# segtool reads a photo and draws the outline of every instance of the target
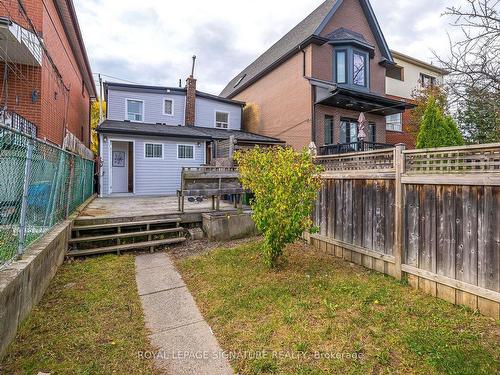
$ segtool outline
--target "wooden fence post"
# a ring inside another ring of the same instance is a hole
[[[403,206],[404,202],[403,191],[403,187],[401,179],[405,166],[403,150],[405,149],[405,144],[396,144],[394,151],[395,184],[395,205],[394,234],[394,251],[393,251],[395,259],[395,276],[398,280],[402,278],[402,270],[401,270],[403,246]]]

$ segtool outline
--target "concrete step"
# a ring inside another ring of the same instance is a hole
[[[67,253],[67,256],[73,257],[90,255],[107,253],[124,251],[133,249],[144,248],[151,248],[156,246],[172,244],[184,242],[187,239],[184,237],[179,237],[173,238],[159,240],[139,242],[138,243],[124,244],[105,247],[89,249],[81,250],[72,250]]]
[[[175,223],[176,224],[181,222],[181,218],[175,217],[176,218],[162,219],[156,220],[138,221],[111,223],[92,225],[77,225],[72,228],[73,231],[80,231],[100,229],[112,228],[136,226],[144,226],[150,224],[150,225],[161,224]]]
[[[182,227],[173,227],[175,228],[157,229],[158,230],[141,231],[122,233],[111,234],[92,236],[87,236],[72,238],[67,242],[71,243],[76,243],[97,241],[114,239],[132,237],[169,233],[181,232],[185,229]]]

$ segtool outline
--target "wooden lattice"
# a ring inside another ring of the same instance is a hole
[[[316,163],[323,166],[325,171],[351,171],[394,170],[394,149],[384,149],[382,150],[369,151],[323,156],[319,156],[315,158]]]
[[[405,174],[427,174],[472,173],[489,173],[491,172],[500,173],[500,143],[493,144],[472,146],[451,147],[432,149],[412,150],[404,151],[405,163]]]

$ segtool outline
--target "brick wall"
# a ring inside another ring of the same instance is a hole
[[[278,138],[297,149],[307,146],[311,140],[311,87],[307,79],[303,78],[303,54],[299,52],[282,64],[234,97],[234,99],[252,103],[254,114],[259,115],[259,120],[255,122],[255,118],[249,123],[244,122],[243,126],[245,130],[260,134]],[[306,59],[310,59],[311,48],[310,46],[306,48]]]
[[[13,110],[35,123],[38,127],[40,137],[61,145],[63,140],[66,129],[72,133],[83,142],[86,146],[90,146],[90,99],[89,94],[83,83],[83,78],[53,2],[40,0],[23,0],[28,15],[39,34],[43,35],[44,43],[61,77],[55,71],[46,55],[43,56],[42,67],[36,67],[17,64],[11,64],[8,84],[9,94],[7,100],[9,110]],[[0,5],[0,16],[7,16],[27,29],[31,30],[30,26],[20,11],[16,0],[7,0]],[[39,93],[36,101],[32,102],[32,94],[35,89]],[[1,70],[3,74],[3,65],[0,65]]]
[[[44,60],[42,86],[41,90],[43,99],[42,110],[42,128],[52,137],[56,137],[58,145],[62,143],[65,120],[67,129],[76,136],[88,147],[90,143],[90,101],[89,94],[83,83],[83,78],[71,49],[68,39],[65,34],[63,26],[58,16],[57,11],[52,1],[44,1],[45,6],[43,10],[43,31],[45,44],[64,82],[64,87],[45,58]]]
[[[413,135],[417,132],[412,127],[410,123],[411,110],[405,110],[402,115],[402,132],[394,131],[387,131],[387,142],[392,144],[403,143],[406,145],[406,149],[414,149],[416,142],[416,137]],[[412,100],[390,95],[386,95],[393,99],[406,101],[407,102],[413,102]]]
[[[316,112],[315,120],[316,126],[316,138],[315,142],[317,147],[324,146],[324,121],[325,115],[332,115],[334,120],[333,144],[340,143],[340,122],[341,118],[357,119],[359,116],[359,112],[333,107],[321,105],[316,105]],[[372,122],[375,123],[376,129],[376,143],[386,143],[385,117],[368,113],[365,116],[368,122]]]

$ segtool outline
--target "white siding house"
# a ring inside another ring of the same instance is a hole
[[[134,85],[115,83],[105,83],[105,99],[107,103],[106,120],[98,126],[102,166],[100,174],[100,196],[126,195],[175,195],[180,186],[180,180],[182,167],[194,167],[208,163],[216,147],[213,143],[229,139],[230,135],[252,143],[262,142],[267,144],[282,143],[278,139],[251,134],[241,131],[242,111],[244,103],[197,91],[195,87],[195,81],[191,76],[192,87],[181,88]]]

